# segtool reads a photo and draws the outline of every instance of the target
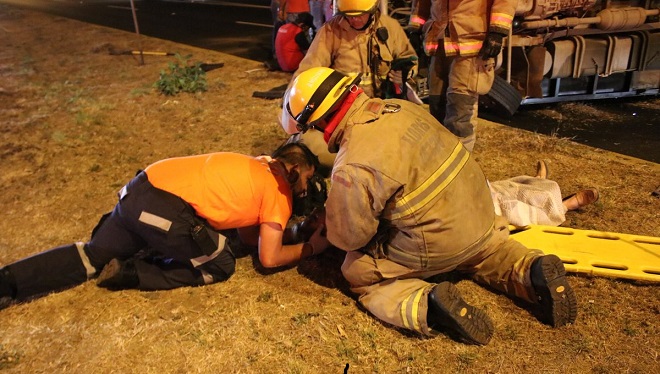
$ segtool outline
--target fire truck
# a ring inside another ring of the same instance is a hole
[[[480,99],[480,107],[511,116],[521,105],[570,101],[579,101],[606,98],[653,96],[658,94],[660,86],[660,0],[519,0],[517,6],[512,29],[506,40],[497,62],[497,74],[491,91]],[[405,26],[410,12],[411,1],[389,1],[388,12]],[[418,94],[424,97],[425,73],[423,52],[417,51],[421,58]]]

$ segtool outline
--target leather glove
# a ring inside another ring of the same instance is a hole
[[[499,33],[493,32],[489,32],[486,36],[481,49],[479,52],[479,56],[484,60],[494,58],[501,52],[503,41],[504,35]]]
[[[327,234],[326,229],[325,222],[323,219],[323,223],[320,224],[316,230],[312,235],[307,242],[312,248],[312,255],[316,255],[321,253],[325,251],[330,245],[330,243],[327,239],[326,234]]]
[[[309,241],[313,234],[317,231],[320,226],[324,227],[325,219],[325,207],[318,207],[313,209],[311,213],[302,221],[296,224],[291,228],[292,232],[292,239],[294,243],[306,242]]]

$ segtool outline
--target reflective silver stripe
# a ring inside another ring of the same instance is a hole
[[[127,186],[126,185],[121,188],[122,189],[118,192],[118,196],[119,200],[121,200],[126,196],[128,192],[127,190]]]
[[[440,166],[427,180],[414,190],[404,196],[398,201],[390,216],[385,218],[393,220],[401,218],[412,214],[420,209],[444,190],[453,180],[462,169],[469,159],[470,154],[459,142],[445,162],[440,165]]]
[[[403,300],[401,307],[401,316],[403,323],[406,328],[421,332],[421,328],[419,324],[418,317],[419,307],[420,301],[422,297],[425,293],[425,288],[421,288],[411,294]]]
[[[481,248],[491,237],[494,231],[494,227],[492,224],[489,229],[477,240],[461,251],[461,254],[455,256],[449,261],[442,255],[432,256],[428,254],[420,257],[420,255],[407,252],[395,246],[391,243],[388,243],[387,249],[387,258],[392,261],[409,267],[416,268],[420,265],[423,269],[430,268],[445,271],[454,268],[452,264],[466,262],[474,252],[473,248]]]
[[[84,247],[85,243],[81,242],[76,242],[75,244],[77,248],[82,263],[86,270],[86,274],[88,278],[90,278],[96,274],[96,270],[91,264],[89,259],[84,251]]]
[[[200,270],[205,285],[206,283],[207,285],[213,283],[214,279],[212,275],[206,271]]]
[[[139,217],[139,221],[144,223],[161,229],[168,232],[173,222],[162,217],[143,211]]]
[[[407,328],[410,329],[411,324],[409,320],[408,319],[408,314],[407,309],[409,308],[409,304],[412,294],[411,294],[402,301],[400,312],[403,325]]]
[[[197,267],[216,258],[223,250],[225,246],[226,238],[222,235],[218,234],[218,248],[210,255],[200,256],[196,258],[192,258],[190,261],[194,267]]]

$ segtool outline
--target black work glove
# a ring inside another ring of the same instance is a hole
[[[479,56],[484,60],[494,58],[501,52],[503,41],[504,35],[499,33],[493,32],[488,32],[484,41],[481,49],[479,52]]]

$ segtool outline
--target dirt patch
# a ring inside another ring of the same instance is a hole
[[[579,298],[580,313],[576,325],[554,330],[540,324],[523,305],[464,280],[457,284],[467,300],[485,309],[495,322],[496,332],[492,342],[484,348],[461,345],[443,336],[427,340],[385,325],[358,308],[339,271],[342,253],[330,252],[289,269],[266,273],[248,256],[238,260],[236,275],[223,284],[161,292],[108,292],[89,282],[73,289],[0,311],[0,368],[9,373],[44,372],[288,372],[297,373],[342,372],[348,363],[350,372],[545,372],[647,373],[658,371],[660,292],[656,285],[581,276],[569,277]],[[151,88],[172,57],[145,56],[144,66],[137,57],[107,53],[109,44],[118,50],[134,50],[139,43],[132,34],[0,5],[0,171],[0,265],[61,244],[85,240],[102,214],[114,207],[116,191],[140,169],[159,159],[221,150],[253,154],[268,153],[286,138],[276,121],[280,101],[252,98],[252,91],[263,91],[287,83],[290,74],[267,72],[260,63],[144,36],[141,41],[145,50],[174,51],[205,63],[224,63],[224,67],[208,72],[209,91],[201,94],[164,97]],[[580,145],[564,138],[547,136],[481,121],[475,155],[492,180],[533,173],[536,159],[551,159],[551,175],[567,194],[590,185],[601,189],[601,201],[580,211],[569,213],[566,227],[656,236],[660,234],[660,200],[650,194],[659,186],[660,165]]]

